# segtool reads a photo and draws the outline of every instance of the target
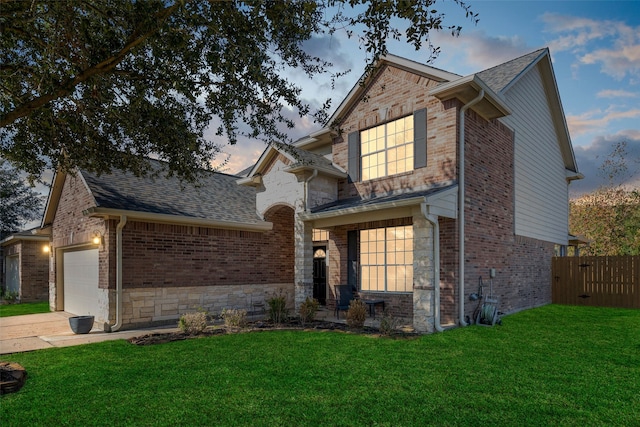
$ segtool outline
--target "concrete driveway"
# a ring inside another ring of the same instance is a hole
[[[98,328],[94,327],[89,334],[74,334],[71,330],[67,319],[74,315],[64,312],[51,312],[49,313],[35,314],[0,318],[0,354],[6,354],[37,350],[55,347],[64,347],[98,342],[119,339],[126,339],[151,333],[177,331],[177,327],[129,330],[118,332],[107,333]]]

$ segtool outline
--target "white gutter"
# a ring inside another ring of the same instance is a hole
[[[466,326],[464,305],[465,301],[465,282],[464,284],[465,262],[465,218],[464,214],[465,210],[465,120],[465,113],[467,109],[483,99],[485,92],[481,88],[478,96],[466,104],[460,109],[459,130],[459,165],[458,194],[459,198],[458,202],[459,240],[459,322],[460,326]]]
[[[262,221],[257,221],[254,223],[246,223],[233,221],[217,220],[213,220],[204,218],[188,217],[176,215],[155,213],[98,207],[92,207],[83,211],[83,214],[90,217],[127,217],[132,220],[139,220],[157,223],[162,223],[197,226],[225,229],[262,232],[269,231],[273,228],[273,223]]]
[[[318,176],[318,169],[314,169],[312,175],[305,179],[304,182],[304,210],[305,212],[309,212],[308,193],[308,183]]]
[[[427,204],[425,203],[421,204],[422,213],[426,220],[432,224],[433,228],[433,253],[434,275],[434,327],[436,331],[443,333],[444,329],[441,325],[440,320],[440,256],[439,227],[438,217],[439,216],[427,213]]]
[[[122,230],[127,222],[127,215],[120,215],[120,221],[117,225],[116,230],[116,323],[108,328],[108,332],[116,332],[122,327],[122,280],[123,265],[122,246]]]

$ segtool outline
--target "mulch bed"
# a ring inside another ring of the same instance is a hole
[[[303,326],[297,321],[293,321],[276,325],[270,322],[264,321],[250,322],[246,328],[228,328],[223,326],[212,328],[207,328],[204,332],[194,335],[190,335],[182,332],[158,333],[148,334],[128,339],[131,344],[140,345],[140,346],[158,344],[189,339],[234,333],[243,333],[270,330],[315,330],[338,331],[348,332],[350,330],[346,324],[323,321],[317,321],[309,323]],[[375,336],[380,334],[379,330],[371,327],[366,327],[357,333]],[[400,332],[392,337],[408,338],[418,336],[419,334]]]

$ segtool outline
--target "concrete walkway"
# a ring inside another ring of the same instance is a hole
[[[98,328],[94,327],[89,334],[74,334],[71,330],[67,319],[73,315],[65,312],[52,312],[48,313],[35,314],[0,318],[0,355],[58,347],[64,347],[120,339],[126,339],[151,333],[179,331],[177,327],[166,327],[147,329],[130,330],[119,332],[107,333]]]

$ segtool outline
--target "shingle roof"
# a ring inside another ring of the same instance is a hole
[[[214,220],[239,222],[253,224],[260,222],[256,209],[254,188],[236,185],[238,176],[209,172],[204,172],[197,186],[193,184],[182,182],[176,177],[165,177],[162,173],[157,177],[150,176],[138,177],[128,172],[116,170],[109,174],[98,175],[85,171],[80,171],[96,201],[97,207],[151,213],[173,215]],[[158,161],[150,160],[154,171],[160,170],[163,164]]]
[[[530,64],[543,54],[547,49],[543,48],[522,56],[477,73],[475,74],[483,80],[494,92],[499,93],[527,68]]]
[[[456,186],[458,184],[444,184],[442,185],[433,187],[423,191],[409,192],[398,194],[387,195],[383,196],[364,199],[360,197],[345,199],[341,199],[334,202],[312,208],[310,213],[325,213],[343,210],[346,209],[370,206],[374,206],[377,204],[404,200],[417,197],[426,197],[451,188]]]

